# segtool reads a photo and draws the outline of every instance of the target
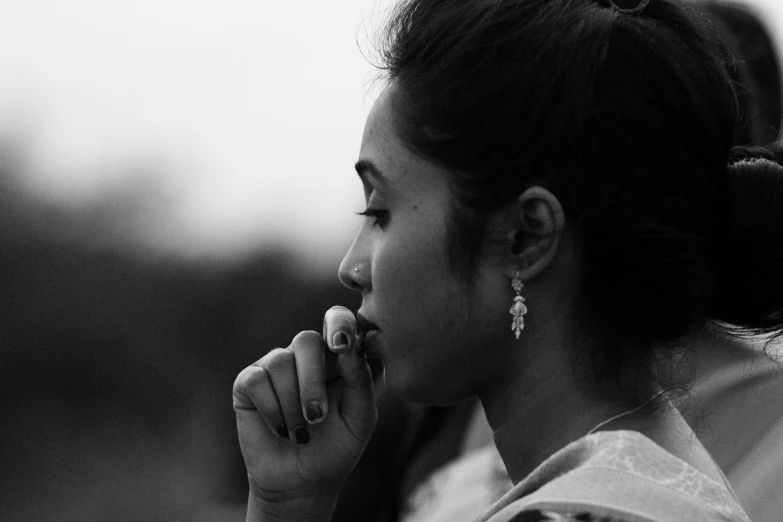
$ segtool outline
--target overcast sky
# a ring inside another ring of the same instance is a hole
[[[378,23],[389,0],[300,0],[291,2],[248,0],[68,0],[5,0],[0,21],[0,131],[14,130],[27,140],[32,171],[24,183],[37,195],[73,206],[95,200],[142,169],[152,167],[152,182],[159,183],[169,199],[158,226],[144,230],[160,248],[228,255],[247,248],[282,243],[334,270],[360,222],[353,213],[363,208],[362,188],[353,172],[364,120],[375,96],[368,88],[374,71],[362,53],[367,23]],[[783,35],[783,1],[756,0],[773,30]]]

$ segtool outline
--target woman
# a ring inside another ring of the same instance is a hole
[[[322,332],[301,332],[286,349],[275,349],[239,374],[234,386],[234,404],[250,485],[248,520],[328,520],[341,487],[365,447],[376,421],[371,378],[365,355],[382,360],[388,389],[416,403],[449,404],[479,397],[514,488],[480,519],[489,521],[566,519],[663,520],[747,520],[720,471],[664,394],[691,339],[720,321],[744,330],[779,332],[783,326],[780,244],[770,242],[783,232],[781,170],[773,161],[728,157],[737,127],[737,101],[717,39],[675,0],[600,2],[596,0],[411,0],[400,6],[390,22],[382,52],[389,81],[368,117],[357,166],[367,200],[366,219],[339,270],[341,281],[363,295],[358,315],[337,306],[326,313]],[[753,224],[760,207],[767,213],[765,226]]]
[[[780,522],[783,506],[780,485],[783,480],[783,400],[783,369],[758,348],[755,339],[738,338],[706,331],[687,348],[693,359],[688,366],[690,386],[678,406],[681,412],[735,490],[742,506],[754,522]],[[512,487],[492,440],[492,433],[476,400],[448,408],[434,407],[419,416],[425,420],[415,427],[410,461],[399,487],[398,505],[404,522],[466,522],[474,520]],[[689,4],[712,22],[730,52],[740,77],[732,78],[740,88],[738,97],[740,112],[747,121],[741,125],[736,142],[745,145],[773,144],[778,151],[783,143],[775,143],[780,133],[782,99],[779,61],[773,37],[761,14],[744,3],[724,0],[689,0]]]

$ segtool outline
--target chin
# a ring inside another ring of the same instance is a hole
[[[386,389],[394,396],[404,401],[429,406],[448,406],[462,402],[472,397],[471,393],[461,393],[449,387],[441,386],[430,377],[395,371],[387,365],[384,365],[383,378]]]

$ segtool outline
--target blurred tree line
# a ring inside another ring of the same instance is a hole
[[[0,150],[0,423],[0,520],[17,521],[168,520],[243,520],[248,485],[237,441],[230,393],[236,373],[274,347],[287,345],[300,330],[320,328],[324,311],[337,303],[356,310],[360,296],[342,286],[335,276],[325,280],[309,277],[288,253],[262,250],[240,263],[227,264],[162,256],[146,258],[129,238],[128,223],[155,202],[154,189],[127,192],[77,208],[66,209],[30,196],[18,183],[26,168],[22,156],[10,146]],[[376,517],[387,487],[385,470],[391,466],[405,426],[402,405],[382,393],[380,430],[342,498],[335,520],[369,520]]]

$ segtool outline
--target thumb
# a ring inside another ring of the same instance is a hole
[[[337,360],[339,372],[343,382],[340,403],[340,414],[355,436],[366,442],[368,441],[377,421],[377,414],[372,376],[370,368],[365,357],[357,353],[357,346],[354,349],[339,355]]]

